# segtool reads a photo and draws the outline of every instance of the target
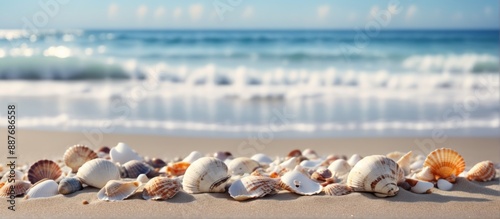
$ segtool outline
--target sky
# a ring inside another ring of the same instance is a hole
[[[363,28],[378,24],[387,29],[499,29],[499,1],[493,0],[476,1],[454,0],[411,0],[384,0],[380,1],[364,0],[353,1],[323,0],[173,0],[162,1],[158,0],[143,1],[133,0],[88,0],[84,1],[70,0],[39,0],[35,1],[1,1],[0,6],[0,29],[21,29],[28,25],[33,25],[41,28],[58,29],[170,29],[320,29],[344,29]]]

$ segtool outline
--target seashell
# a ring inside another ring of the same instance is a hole
[[[83,189],[83,188],[82,184],[78,178],[74,177],[66,177],[68,178],[63,178],[60,182],[58,186],[58,192],[61,194],[65,195],[70,194]]]
[[[394,151],[389,153],[385,156],[395,161],[397,161],[402,157],[404,156],[402,155],[406,155],[402,152],[398,151]]]
[[[220,152],[215,152],[213,156],[214,157],[220,160],[225,161],[227,159],[233,159],[233,155],[230,152],[226,151],[218,151]]]
[[[353,154],[349,159],[348,161],[347,159],[348,164],[352,167],[353,167],[363,158],[358,154]]]
[[[228,170],[230,174],[235,175],[242,175],[246,173],[251,173],[255,170],[260,167],[260,164],[256,161],[252,159],[245,157],[238,157],[231,161],[228,165]]]
[[[298,157],[302,156],[302,152],[300,150],[296,149],[291,151],[290,151],[287,156],[287,159],[294,157]]]
[[[190,163],[190,164],[203,157],[205,156],[200,152],[198,151],[194,151],[192,152],[186,157],[182,160],[182,161]]]
[[[311,179],[312,179],[319,182],[325,182],[327,179],[332,177],[332,174],[330,170],[323,167],[323,168],[318,169],[311,174]]]
[[[417,160],[413,162],[413,164],[412,162],[410,166],[410,170],[417,170],[423,168],[423,166],[424,160]]]
[[[224,192],[226,182],[230,177],[228,174],[228,169],[225,163],[219,159],[208,157],[204,157],[197,160],[190,165],[186,171],[184,175],[183,182],[183,189],[188,193],[218,192]]]
[[[94,159],[98,157],[96,153],[91,149],[86,146],[82,145],[76,145],[67,149],[63,156],[64,163],[69,167],[71,168],[73,173],[76,173],[81,166],[86,162],[90,160]]]
[[[185,174],[185,172],[190,165],[190,163],[182,161],[171,164],[169,164],[166,169],[166,173],[169,175],[174,176],[180,176]]]
[[[311,160],[318,159],[319,157],[319,156],[314,150],[310,149],[306,149],[302,151],[302,155]]]
[[[423,167],[421,171],[416,174],[415,176],[417,179],[425,181],[430,182],[434,180],[434,175],[431,170],[430,167]]]
[[[241,201],[253,198],[257,198],[262,197],[268,194],[275,193],[278,185],[278,180],[272,178],[261,176],[248,176],[240,179],[232,183],[228,190],[230,196],[236,200]]]
[[[115,180],[111,180],[106,183],[106,184],[97,194],[97,196],[99,200],[111,201],[120,201],[125,199],[129,197],[134,194],[139,187],[140,186],[140,182],[134,181],[125,181]]]
[[[123,164],[127,162],[132,160],[143,161],[142,157],[141,157],[125,143],[120,142],[114,147],[110,150],[109,154],[112,161],[116,163],[117,162],[121,164]]]
[[[14,196],[20,196],[24,194],[31,188],[32,184],[28,181],[17,180],[14,182],[8,183],[4,183],[4,184],[0,189],[0,197],[9,197],[13,195]]]
[[[351,166],[346,160],[342,159],[338,159],[334,161],[328,166],[328,168],[331,172],[333,176],[338,178],[339,177],[346,176],[350,171],[352,167]]]
[[[430,193],[430,191],[434,186],[434,184],[429,182],[416,180],[414,179],[406,179],[405,182],[409,184],[410,188],[410,190],[414,193],[421,194],[426,193]]]
[[[436,184],[439,189],[441,190],[448,191],[452,189],[453,188],[453,184],[450,182],[444,179],[438,179]]]
[[[299,157],[292,157],[279,164],[279,167],[284,168],[290,170],[292,170],[301,162]]]
[[[410,168],[412,153],[412,151],[407,152],[409,153],[403,155],[398,161],[397,159],[397,163],[402,170],[403,168],[405,176],[410,174]]]
[[[107,154],[111,153],[110,152],[110,148],[106,146],[103,146],[101,147],[96,151],[97,153],[100,152]]]
[[[108,160],[98,158],[89,161],[82,165],[76,175],[81,181],[81,182],[93,187],[100,188],[106,185],[107,181],[120,179],[120,173],[119,169],[115,164]]]
[[[264,164],[268,165],[272,163],[273,162],[272,158],[271,158],[268,156],[264,154],[260,153],[258,154],[256,154],[251,157],[251,159],[256,161],[260,163],[260,164]]]
[[[332,196],[340,196],[349,194],[352,192],[352,188],[344,184],[336,183],[332,183],[334,184],[330,184],[324,187],[323,190],[325,193],[326,194]]]
[[[1,182],[7,182],[9,178],[12,178],[17,181],[19,180],[23,180],[24,175],[25,175],[24,173],[20,171],[15,169],[13,171],[11,168],[11,170],[5,173],[2,177],[0,181]]]
[[[181,186],[181,184],[178,179],[173,179],[166,177],[156,177],[152,179],[146,184],[142,193],[142,197],[146,200],[163,200],[171,198],[176,195],[179,191]]]
[[[436,180],[439,179],[445,179],[453,183],[459,174],[464,171],[465,167],[465,162],[462,156],[455,151],[451,149],[447,148],[441,148],[435,150],[429,154],[424,162],[424,167],[430,167],[431,171],[434,175]]]
[[[318,183],[313,181],[308,175],[304,174],[304,172],[300,170],[300,165],[292,171],[286,172],[280,179],[279,186],[284,189],[300,195],[312,195],[320,193],[322,190],[322,186]]]
[[[40,160],[32,165],[29,170],[28,173],[28,178],[31,183],[34,184],[41,180],[45,178],[55,180],[59,179],[61,177],[62,173],[61,169],[58,164],[53,161],[49,160]]]
[[[45,180],[41,180],[28,190],[25,199],[29,199],[40,198],[50,197],[54,196],[58,194],[58,185],[54,180],[50,179],[43,179]]]
[[[347,183],[354,191],[367,192],[373,192],[378,197],[396,196],[399,190],[398,184],[404,182],[404,172],[397,164],[394,160],[381,155],[371,155],[373,156],[368,156],[359,161],[351,170],[348,176]]]
[[[301,161],[299,165],[303,167],[311,169],[315,169],[321,165],[323,161],[321,160],[304,160],[302,161]]]
[[[120,171],[121,178],[136,178],[141,174],[145,174],[147,175],[154,170],[152,167],[145,163],[135,160],[131,160],[122,165],[119,169]]]
[[[142,184],[146,184],[149,180],[149,179],[145,174],[141,174],[137,177],[136,181],[140,182]]]
[[[159,158],[152,158],[150,162],[148,164],[152,166],[154,168],[161,168],[167,165],[167,163],[161,159]]]
[[[483,182],[492,180],[495,176],[496,175],[496,171],[494,165],[491,161],[483,161],[479,163],[478,163],[471,168],[468,172],[467,175],[467,179],[471,181],[481,181]]]

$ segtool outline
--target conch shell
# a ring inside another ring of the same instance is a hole
[[[465,170],[465,162],[462,156],[455,151],[451,149],[447,148],[441,148],[435,150],[429,154],[424,162],[424,167],[429,167],[434,175],[436,180],[440,179],[444,179],[450,182],[455,182],[457,176]]]
[[[478,163],[471,168],[468,172],[467,177],[468,180],[473,181],[481,181],[483,182],[492,180],[495,176],[496,175],[496,171],[494,165],[491,161],[483,161],[479,163]]]

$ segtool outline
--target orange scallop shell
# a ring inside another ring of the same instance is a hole
[[[167,171],[168,175],[173,176],[177,176],[184,175],[185,172],[190,165],[190,163],[181,161],[182,162],[178,162],[168,165],[167,167]]]
[[[439,179],[445,179],[451,182],[455,182],[455,178],[461,173],[465,170],[465,162],[462,156],[457,152],[451,149],[447,148],[441,148],[435,150],[429,154],[424,162],[424,167],[429,167],[436,180]]]
[[[481,181],[483,182],[492,180],[495,176],[496,175],[496,171],[494,165],[491,161],[483,161],[479,163],[478,163],[472,167],[470,171],[468,172],[467,179],[471,181]]]
[[[28,180],[33,184],[34,184],[41,180],[45,178],[49,179],[56,180],[60,178],[62,174],[62,172],[58,164],[50,160],[40,160],[32,165],[29,170],[28,173]]]

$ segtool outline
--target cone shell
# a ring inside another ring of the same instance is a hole
[[[471,168],[468,172],[467,177],[468,180],[473,181],[479,181],[483,182],[492,180],[495,176],[496,175],[496,171],[494,165],[491,161],[483,161],[479,163],[478,163]]]
[[[98,199],[108,201],[120,201],[125,199],[129,197],[134,194],[139,187],[140,186],[140,182],[134,181],[125,181],[115,180],[111,180],[106,183],[106,184],[98,193],[97,195]]]
[[[76,173],[81,166],[86,162],[90,160],[94,159],[98,157],[96,153],[91,149],[86,146],[82,145],[76,145],[67,149],[63,157],[64,162],[67,166],[71,168],[73,173]]]
[[[344,184],[334,183],[332,184],[330,184],[324,187],[323,190],[325,193],[326,194],[332,196],[340,196],[349,194],[352,192],[352,188]]]
[[[140,161],[134,160],[132,160],[127,162],[120,167],[120,172],[121,178],[137,178],[140,174],[144,174],[148,175],[151,171],[154,171],[152,167],[145,163]]]
[[[58,194],[58,185],[54,180],[50,179],[45,179],[40,181],[31,187],[27,192],[25,199],[29,199],[40,198],[50,197],[54,196]]]
[[[404,172],[397,164],[394,160],[381,155],[374,155],[366,157],[361,160],[353,167],[348,176],[347,183],[354,191],[365,192],[371,192],[380,197],[395,196],[399,190],[398,183],[403,182],[404,180]]]
[[[287,190],[300,195],[312,195],[320,193],[323,189],[319,183],[313,181],[309,176],[304,173],[304,171],[300,170],[300,166],[292,171],[286,172],[280,179],[280,187]]]
[[[246,173],[251,173],[255,170],[260,167],[260,164],[256,161],[252,159],[245,157],[238,157],[231,161],[228,165],[228,169],[230,174],[235,175],[242,175]]]
[[[190,165],[186,171],[184,175],[183,182],[183,189],[188,193],[218,192],[224,192],[226,182],[230,177],[228,174],[228,169],[225,163],[219,159],[208,157],[204,157],[197,160]]]
[[[435,150],[429,154],[424,162],[424,167],[429,167],[431,171],[434,175],[435,179],[445,179],[450,182],[454,182],[456,177],[465,170],[465,162],[462,156],[455,151],[451,149],[447,148],[441,148]]]
[[[58,164],[50,160],[40,160],[32,165],[29,170],[28,173],[28,178],[31,183],[34,184],[41,180],[45,178],[55,180],[59,179],[61,177],[62,173],[61,169]]]
[[[141,157],[125,143],[120,142],[116,146],[111,149],[109,153],[110,157],[113,162],[117,162],[121,164],[125,164],[127,162],[132,160],[143,161],[142,157]]]
[[[0,189],[0,197],[9,197],[10,195],[19,196],[24,194],[31,188],[32,184],[28,181],[24,181],[18,180],[20,181],[15,180],[17,181],[13,183],[5,183]],[[11,186],[15,186],[14,187],[13,193],[11,190]]]
[[[274,193],[278,185],[278,180],[272,178],[261,176],[248,176],[240,179],[232,183],[228,191],[231,197],[239,201],[247,200],[248,199],[262,197],[268,194]]]
[[[63,178],[60,182],[58,186],[58,192],[61,194],[65,195],[70,194],[83,189],[83,188],[82,184],[78,178],[74,177],[66,177],[68,178]]]
[[[93,187],[102,188],[108,181],[120,179],[120,172],[118,168],[115,164],[110,161],[101,158],[97,158],[87,162],[80,168],[76,175],[81,181],[81,182]]]
[[[180,183],[179,179],[173,179],[166,177],[156,177],[152,179],[144,186],[144,189],[142,193],[142,197],[147,200],[165,200],[171,198],[176,195],[179,191],[181,187],[181,183]]]
[[[182,161],[178,162],[172,164],[169,164],[167,167],[167,174],[173,176],[179,176],[184,175],[187,169],[190,165],[190,163]]]

